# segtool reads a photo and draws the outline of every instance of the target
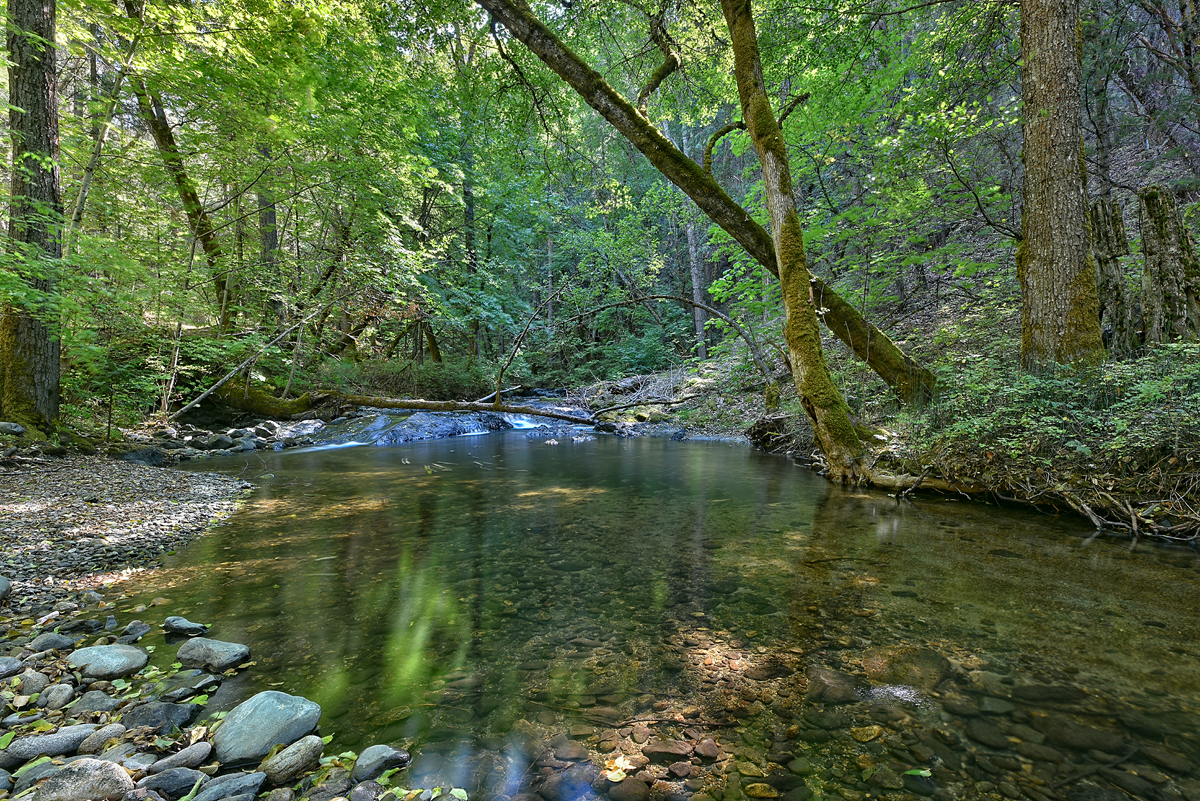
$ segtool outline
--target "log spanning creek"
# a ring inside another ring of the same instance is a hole
[[[564,801],[608,795],[616,801],[704,801],[911,798],[1101,801],[1200,799],[1200,558],[1195,550],[1096,537],[1081,521],[945,498],[899,502],[886,494],[837,488],[787,460],[738,445],[585,436],[555,440],[510,432],[396,446],[261,452],[203,462],[203,469],[237,474],[259,485],[240,513],[126,588],[122,608],[165,597],[166,612],[211,625],[209,637],[249,645],[254,663],[212,694],[208,710],[227,709],[261,690],[280,690],[321,704],[321,733],[335,737],[329,753],[385,743],[408,748],[414,759],[400,783],[408,787],[462,787],[474,797]]]

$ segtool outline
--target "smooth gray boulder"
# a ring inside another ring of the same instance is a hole
[[[4,679],[20,673],[25,669],[24,663],[19,659],[11,657],[0,657],[0,679]]]
[[[122,723],[129,729],[147,727],[159,734],[168,734],[178,729],[182,729],[191,723],[201,711],[201,706],[194,704],[177,704],[154,701],[140,704],[125,712],[122,717]]]
[[[81,724],[64,727],[52,734],[38,735],[14,740],[1,754],[25,761],[44,755],[53,757],[74,753],[80,744],[98,728],[96,724]]]
[[[288,784],[319,764],[324,746],[322,738],[315,735],[307,735],[261,764],[258,769],[266,774],[268,782],[274,785]]]
[[[179,767],[194,768],[200,766],[209,756],[212,750],[211,745],[207,742],[201,741],[185,748],[175,754],[164,758],[156,762],[148,768],[148,773],[152,774]]]
[[[178,767],[155,774],[151,774],[137,781],[136,788],[152,790],[171,799],[177,799],[189,793],[198,781],[202,788],[209,778],[202,772],[182,767]]]
[[[231,643],[199,637],[182,644],[177,653],[177,660],[186,668],[202,668],[219,673],[234,667],[250,658],[250,649],[243,644]]]
[[[0,434],[5,434],[17,436],[22,436],[26,430],[22,425],[14,422],[0,422]]]
[[[88,712],[113,712],[126,701],[112,697],[100,690],[90,690],[82,696],[72,709],[73,714],[78,715]]]
[[[19,675],[21,681],[20,694],[25,695],[30,695],[39,694],[49,686],[52,681],[45,675],[32,669],[27,669]]]
[[[145,650],[131,645],[120,644],[87,647],[74,651],[69,658],[69,664],[74,668],[80,669],[85,677],[108,680],[128,676],[141,670],[149,662],[149,655]]]
[[[134,782],[122,767],[113,763],[89,758],[85,758],[70,763],[49,778],[39,787],[34,796],[34,801],[115,801],[134,788]]]
[[[261,772],[246,774],[231,774],[213,779],[203,788],[193,801],[212,801],[244,795],[255,795],[266,779],[266,774]]]
[[[45,632],[32,640],[27,647],[34,651],[43,651],[52,649],[62,651],[74,648],[75,640],[65,635],[54,632]]]
[[[44,690],[38,699],[38,706],[50,710],[59,710],[75,699],[75,689],[71,684],[53,684]]]
[[[220,762],[237,764],[261,759],[277,744],[289,745],[315,729],[321,714],[321,706],[307,699],[276,691],[266,691],[257,694],[231,710],[213,736],[212,743],[215,755]]]
[[[405,767],[411,762],[411,756],[407,751],[382,744],[368,747],[361,753],[356,761],[351,774],[351,780],[357,783],[378,778],[386,770]]]
[[[0,576],[0,602],[6,601],[11,594],[11,580],[4,576]]]
[[[208,630],[209,626],[203,624],[192,622],[181,616],[168,616],[163,623],[163,628],[167,633],[188,636],[196,636],[204,633]]]
[[[99,728],[84,740],[77,749],[78,754],[90,755],[100,753],[107,742],[113,739],[122,737],[127,731],[126,727],[119,723],[113,723]]]

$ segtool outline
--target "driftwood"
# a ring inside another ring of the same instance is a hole
[[[597,423],[594,417],[583,417],[530,406],[517,406],[501,403],[489,403],[458,401],[430,401],[419,399],[405,399],[349,394],[333,391],[318,391],[313,393],[314,405],[327,398],[332,399],[344,405],[391,409],[444,412],[498,412],[551,418],[581,425],[593,426]]]

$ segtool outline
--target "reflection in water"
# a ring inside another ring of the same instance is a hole
[[[803,715],[804,669],[813,663],[857,673],[866,648],[912,643],[952,659],[961,687],[987,695],[1021,684],[1067,684],[1160,718],[1195,712],[1200,678],[1195,554],[1189,550],[1129,550],[1104,540],[1082,547],[1088,532],[1078,522],[948,500],[901,503],[885,495],[836,488],[782,459],[735,446],[608,438],[553,447],[514,433],[378,448],[251,454],[242,462],[207,462],[260,480],[261,488],[241,513],[181,554],[169,569],[143,579],[129,592],[169,597],[171,612],[214,625],[210,637],[248,643],[257,663],[214,695],[213,708],[227,707],[261,689],[279,689],[317,700],[338,750],[383,742],[409,744],[422,756],[411,770],[462,786],[486,780],[492,792],[514,789],[530,766],[506,751],[485,764],[467,753],[495,754],[518,733],[549,735],[576,726],[585,739],[629,722],[696,704],[690,723],[660,723],[660,737],[721,734],[725,751],[746,759],[799,755],[825,741],[787,729],[819,730]],[[940,723],[947,713],[907,685],[882,685],[863,692],[885,719]],[[836,781],[838,767],[831,762],[806,782]]]

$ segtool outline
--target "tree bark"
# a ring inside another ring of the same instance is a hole
[[[793,378],[799,398],[813,428],[816,441],[825,459],[831,479],[854,482],[862,478],[863,445],[850,418],[850,411],[832,379],[823,354],[810,275],[807,268],[797,200],[792,183],[786,145],[766,92],[750,0],[722,0],[721,4],[733,46],[736,79],[745,122],[760,161],[784,307],[784,334],[793,370]]]
[[[1082,142],[1082,90],[1079,33],[1079,0],[1021,0],[1021,26],[1024,162],[1022,241],[1017,253],[1017,270],[1022,292],[1022,362],[1028,370],[1047,363],[1068,364],[1102,359],[1104,353],[1100,329],[1095,267],[1089,249]]]
[[[164,163],[165,168],[175,184],[193,235],[200,243],[205,254],[214,287],[219,331],[226,331],[231,323],[232,311],[224,268],[225,255],[218,239],[210,216],[201,201],[195,185],[187,171],[160,98],[149,90],[141,79],[130,81],[137,97],[140,112],[149,129]]]
[[[1142,285],[1142,307],[1145,344],[1175,341],[1195,341],[1200,334],[1200,267],[1190,235],[1182,224],[1173,193],[1161,187],[1150,187],[1139,191],[1140,223],[1145,262]]]
[[[55,35],[56,29],[56,0],[8,0],[9,115],[12,144],[11,200],[9,226],[9,249],[33,300],[20,306],[7,302],[0,314],[0,418],[25,425],[31,433],[49,431],[59,416],[60,347],[53,299],[61,250],[62,209],[60,191]]]
[[[1092,205],[1089,216],[1092,247],[1097,270],[1100,320],[1109,351],[1115,353],[1129,353],[1139,345],[1138,328],[1133,307],[1134,301],[1130,293],[1118,258],[1131,252],[1124,227],[1122,209],[1112,200],[1101,196]]]
[[[572,88],[650,161],[658,171],[685,192],[712,221],[726,231],[772,274],[779,275],[772,238],[745,209],[733,201],[716,180],[674,146],[667,137],[638,112],[635,107],[563,43],[519,0],[475,0]],[[866,321],[859,312],[814,275],[812,285],[818,317],[886,382],[905,403],[920,403],[933,396],[935,376],[901,351],[890,338]]]
[[[705,289],[702,278],[700,250],[695,221],[689,220],[686,225],[686,233],[689,259],[693,306],[693,319],[695,328],[697,355],[700,360],[707,360],[707,339],[706,332],[707,314],[704,307],[705,303],[704,296]]]

